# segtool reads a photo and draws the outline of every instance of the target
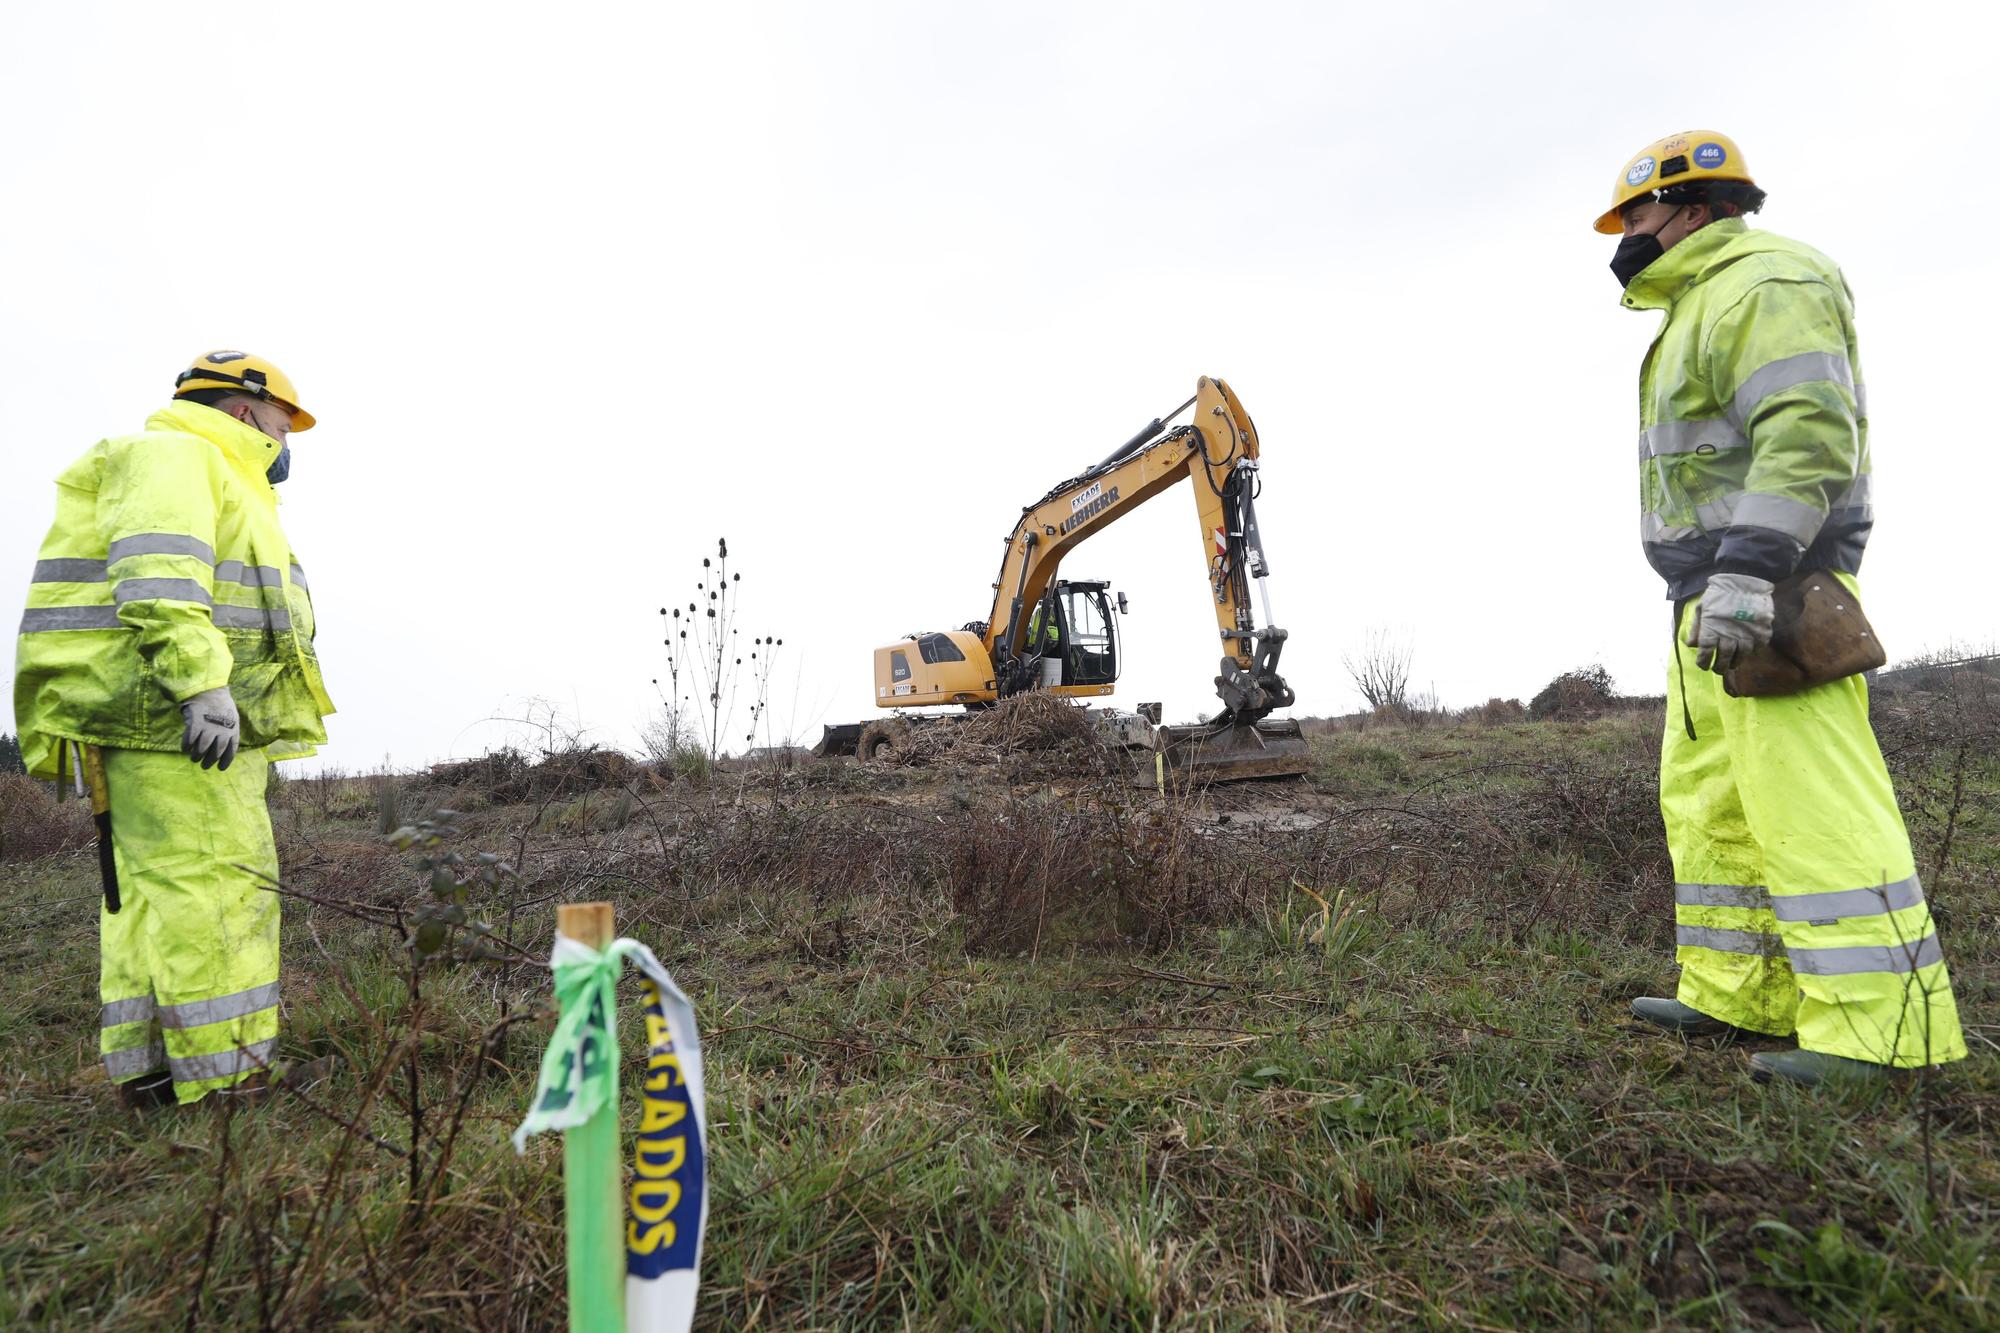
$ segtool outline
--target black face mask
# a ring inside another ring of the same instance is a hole
[[[1620,283],[1621,288],[1628,287],[1636,277],[1664,254],[1664,247],[1658,239],[1659,232],[1678,216],[1679,209],[1667,218],[1655,232],[1629,235],[1620,240],[1609,266]]]

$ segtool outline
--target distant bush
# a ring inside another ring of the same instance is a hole
[[[1517,699],[1493,697],[1483,704],[1467,709],[1464,715],[1466,721],[1483,726],[1509,725],[1527,720],[1530,711]]]
[[[1538,721],[1570,721],[1594,718],[1610,710],[1616,702],[1613,681],[1604,667],[1594,665],[1559,674],[1533,698],[1528,707],[1529,716]]]
[[[21,754],[17,737],[9,734],[0,734],[0,774],[24,774],[26,770]]]
[[[89,846],[95,832],[88,801],[77,797],[58,803],[50,785],[17,772],[0,772],[0,859],[24,860]]]

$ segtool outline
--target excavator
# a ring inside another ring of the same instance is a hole
[[[1078,700],[1110,696],[1120,672],[1117,615],[1128,603],[1106,583],[1057,577],[1069,552],[1141,505],[1186,480],[1194,492],[1203,555],[1222,655],[1214,686],[1223,707],[1205,723],[1160,727],[1159,705],[1142,705],[1139,715],[1106,714],[1109,730],[1129,745],[1150,742],[1160,783],[1170,771],[1213,781],[1300,775],[1308,769],[1307,745],[1297,722],[1268,716],[1295,701],[1278,669],[1288,632],[1272,624],[1266,579],[1269,573],[1256,520],[1259,444],[1255,427],[1237,397],[1222,379],[1202,377],[1188,402],[1149,423],[1097,464],[1056,486],[1025,510],[1009,535],[988,618],[957,630],[912,634],[874,651],[875,704],[886,711],[957,705],[959,713],[902,713],[870,722],[827,726],[816,754],[854,754],[865,761],[893,761],[921,727],[943,725],[1031,689]],[[1259,628],[1249,597],[1251,579],[1256,579],[1265,621]],[[1191,407],[1192,417],[1185,425],[1168,425]]]

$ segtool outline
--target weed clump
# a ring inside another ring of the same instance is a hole
[[[1267,873],[1247,839],[1201,825],[1178,803],[1130,805],[1103,790],[1069,802],[1027,797],[965,811],[958,823],[930,843],[927,860],[946,889],[967,949],[989,952],[1039,951],[1050,940],[1136,943],[1151,950],[1168,946],[1183,930],[1245,916],[1255,883]]]

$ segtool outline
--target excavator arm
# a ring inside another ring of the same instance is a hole
[[[1096,466],[1058,486],[1025,510],[1008,541],[983,639],[994,664],[1002,696],[1030,687],[1035,654],[1028,628],[1068,551],[1186,478],[1192,481],[1199,533],[1217,625],[1222,665],[1215,684],[1224,710],[1209,726],[1246,726],[1293,702],[1293,693],[1277,670],[1287,632],[1272,625],[1267,595],[1263,596],[1264,624],[1260,630],[1251,605],[1250,582],[1268,574],[1255,514],[1259,442],[1253,422],[1225,381],[1203,377],[1193,398],[1163,419],[1155,419]],[[1189,424],[1170,428],[1166,424],[1191,405],[1195,411]]]

